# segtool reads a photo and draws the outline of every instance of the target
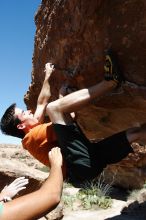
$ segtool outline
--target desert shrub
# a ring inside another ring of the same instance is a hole
[[[104,178],[104,171],[99,177],[90,182],[86,182],[78,192],[74,195],[67,194],[63,194],[62,199],[65,205],[69,207],[72,207],[74,202],[79,200],[82,207],[82,208],[87,209],[91,209],[95,207],[99,207],[105,209],[109,208],[112,204],[112,200],[108,193],[110,193],[112,188],[111,185],[112,184],[105,183]],[[66,182],[65,187],[67,187],[68,186]],[[70,188],[70,185],[69,186]]]
[[[102,183],[102,184],[91,182],[93,183],[88,183],[88,185],[84,188],[80,190],[77,196],[81,200],[82,204],[85,209],[90,209],[94,207],[95,206],[97,206],[101,208],[105,209],[109,207],[111,207],[112,203],[112,199],[108,196],[108,194],[110,190],[110,185],[108,184]]]

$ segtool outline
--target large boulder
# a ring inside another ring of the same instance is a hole
[[[146,37],[146,1],[142,0],[125,0],[121,1],[101,0],[92,0],[88,1],[80,0],[72,0],[68,1],[60,0],[56,1],[50,0],[43,0],[35,17],[36,30],[33,59],[32,80],[29,89],[24,98],[27,108],[35,110],[37,100],[42,84],[44,77],[44,68],[46,62],[51,62],[56,64],[65,71],[56,70],[50,81],[52,95],[50,101],[55,100],[58,96],[58,91],[65,79],[69,80],[71,85],[78,87],[78,89],[91,86],[100,81],[104,75],[103,67],[105,51],[110,47],[116,52],[126,80],[125,84],[119,89],[93,102],[89,106],[78,113],[78,121],[87,136],[91,139],[100,139],[126,128],[139,125],[139,123],[146,121],[146,77],[145,73]],[[142,176],[145,176],[145,170],[143,166],[141,167]],[[135,169],[131,169],[131,175],[135,176]],[[132,161],[130,159],[126,166],[131,166]],[[133,181],[128,184],[133,187]],[[145,151],[143,151],[144,157],[145,161]]]

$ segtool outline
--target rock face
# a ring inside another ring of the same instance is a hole
[[[28,91],[24,98],[26,104],[29,109],[35,110],[37,98],[41,88],[44,77],[44,69],[45,63],[50,62],[57,64],[62,70],[56,69],[50,81],[52,95],[50,101],[58,98],[58,91],[65,79],[69,80],[71,85],[78,87],[78,89],[91,86],[100,81],[103,77],[104,51],[111,47],[116,52],[126,80],[126,83],[118,90],[104,97],[100,101],[96,100],[87,108],[78,113],[78,121],[86,134],[91,139],[97,139],[105,137],[126,128],[137,125],[142,122],[146,121],[146,78],[145,71],[146,39],[146,0],[126,0],[122,1],[102,0],[92,0],[88,1],[80,0],[72,0],[68,1],[64,0],[43,0],[35,17],[36,29],[35,41],[33,58],[32,81]],[[145,176],[145,151],[143,151],[143,163],[140,169],[142,176]],[[130,169],[130,173],[135,177],[135,169]],[[128,160],[127,167],[131,167],[132,160]],[[133,181],[128,184],[133,187]],[[135,166],[137,170],[138,162],[136,162]],[[129,178],[123,175],[123,178]],[[139,156],[141,151],[138,150]],[[124,174],[124,167],[122,171]]]

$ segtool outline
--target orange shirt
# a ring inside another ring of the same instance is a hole
[[[29,151],[31,155],[35,157],[38,160],[45,165],[50,167],[50,164],[48,156],[48,152],[54,147],[58,146],[57,138],[53,129],[52,123],[50,122],[51,123],[46,123],[38,125],[30,130],[25,136],[22,141],[23,148]],[[65,177],[66,170],[65,166],[63,166],[63,173]]]

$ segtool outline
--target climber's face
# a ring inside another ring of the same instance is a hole
[[[17,127],[19,128],[17,129],[22,129],[27,132],[28,131],[33,127],[34,127],[39,124],[38,120],[34,117],[33,113],[29,110],[24,111],[24,110],[21,109],[16,107],[15,110],[15,115],[21,122]]]

